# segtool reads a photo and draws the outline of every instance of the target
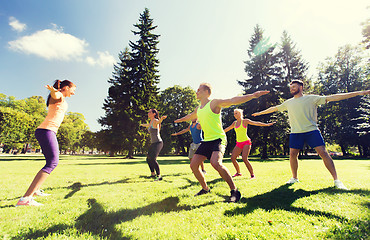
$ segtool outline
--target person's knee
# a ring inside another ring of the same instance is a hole
[[[211,162],[212,167],[218,171],[222,169],[223,167],[223,165],[218,162]]]
[[[191,161],[190,166],[191,170],[193,171],[197,169],[198,169],[200,164],[196,163],[195,161]]]
[[[41,169],[41,170],[49,174],[51,174],[51,173],[58,165],[59,161],[52,161],[48,163]]]

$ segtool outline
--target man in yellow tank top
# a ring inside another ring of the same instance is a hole
[[[221,109],[240,104],[269,93],[269,91],[259,91],[252,94],[234,97],[229,99],[210,99],[211,91],[211,86],[207,83],[201,83],[196,93],[197,97],[200,101],[200,106],[195,109],[192,113],[182,118],[175,120],[176,123],[187,121],[198,118],[204,133],[204,139],[195,154],[190,165],[194,175],[202,186],[202,190],[195,195],[196,196],[206,194],[210,192],[210,190],[206,182],[203,174],[199,169],[200,164],[209,159],[211,164],[218,172],[222,178],[226,181],[229,186],[231,191],[230,202],[237,202],[241,199],[241,194],[237,189],[229,171],[222,163],[223,156],[226,144],[226,136],[222,127],[221,114]]]

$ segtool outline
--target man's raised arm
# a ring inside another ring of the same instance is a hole
[[[359,91],[346,93],[342,93],[331,95],[326,97],[326,101],[329,102],[334,101],[338,101],[350,98],[361,95],[365,95],[370,94],[370,90],[366,90],[364,91]]]
[[[222,108],[226,108],[234,105],[238,105],[244,103],[253,99],[269,93],[271,91],[258,91],[251,94],[244,95],[242,96],[238,96],[228,99],[218,99],[217,101],[217,105]]]
[[[177,123],[183,122],[185,121],[189,121],[197,118],[197,109],[196,109],[191,113],[189,114],[184,117],[177,119],[173,122]]]
[[[255,117],[256,116],[267,114],[268,114],[278,111],[278,109],[275,105],[274,107],[271,107],[262,111],[255,113],[254,113],[251,115]]]

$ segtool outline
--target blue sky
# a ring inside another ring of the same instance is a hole
[[[161,79],[159,86],[161,90],[174,85],[189,86],[196,90],[200,82],[209,82],[214,86],[214,98],[228,98],[239,94],[243,91],[236,81],[247,78],[244,68],[249,41],[257,23],[265,30],[265,37],[269,37],[272,43],[279,42],[283,31],[286,30],[301,51],[304,58],[310,64],[310,73],[314,75],[319,62],[323,62],[328,57],[333,57],[340,46],[359,43],[362,39],[360,23],[370,16],[370,3],[366,0],[349,1],[345,0],[258,0],[189,0],[185,1],[163,0],[148,1],[136,0],[52,0],[0,0],[0,93],[20,99],[36,95],[46,97],[48,92],[43,86],[51,83],[56,79],[68,79],[77,84],[76,95],[69,99],[69,111],[83,113],[92,132],[101,129],[96,120],[104,114],[102,107],[109,85],[107,81],[112,75],[113,65],[118,59],[118,53],[128,46],[128,42],[137,40],[131,31],[136,29],[132,25],[138,22],[139,15],[147,7],[157,27],[155,33],[160,35],[159,54]]]

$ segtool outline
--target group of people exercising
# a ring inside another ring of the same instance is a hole
[[[252,166],[248,160],[248,156],[251,148],[251,141],[246,133],[248,125],[264,126],[268,127],[275,123],[264,123],[243,118],[243,112],[240,108],[234,110],[235,121],[227,128],[223,130],[221,118],[221,109],[241,104],[269,93],[269,91],[258,91],[254,93],[227,99],[210,99],[212,89],[209,83],[202,83],[196,91],[196,95],[201,104],[191,113],[174,121],[178,123],[188,121],[192,122],[189,127],[171,135],[178,135],[191,131],[193,141],[189,149],[190,168],[202,188],[195,196],[211,193],[204,176],[206,173],[203,162],[208,158],[212,166],[226,182],[230,188],[230,202],[238,202],[242,197],[233,180],[233,177],[241,176],[240,168],[236,158],[241,154],[252,179],[255,178]],[[303,95],[303,81],[295,80],[290,83],[290,92],[294,96],[281,104],[253,114],[255,116],[272,113],[276,111],[287,111],[291,130],[289,142],[290,150],[290,162],[292,177],[285,183],[290,184],[298,183],[298,155],[305,143],[314,148],[323,160],[326,167],[334,179],[334,186],[343,190],[347,189],[342,182],[338,179],[334,163],[326,149],[324,141],[317,124],[317,106],[333,101],[338,101],[357,96],[370,94],[370,90],[336,94],[328,96],[308,95]],[[36,130],[35,134],[46,160],[45,166],[38,172],[24,195],[19,200],[16,206],[38,206],[43,205],[34,200],[34,196],[45,196],[50,195],[41,190],[41,186],[58,164],[59,160],[59,148],[56,136],[59,127],[62,122],[68,106],[64,98],[73,96],[77,86],[68,80],[56,80],[53,86],[45,85],[50,92],[47,101],[48,113],[45,119]],[[163,180],[157,160],[158,155],[163,147],[163,142],[160,135],[161,123],[167,116],[159,117],[158,111],[151,108],[148,112],[149,123],[140,125],[149,129],[151,143],[147,156],[147,161],[153,178],[157,181]],[[236,130],[236,145],[232,152],[231,160],[237,172],[232,176],[227,168],[223,165],[222,161],[226,145],[226,133],[232,129]]]

